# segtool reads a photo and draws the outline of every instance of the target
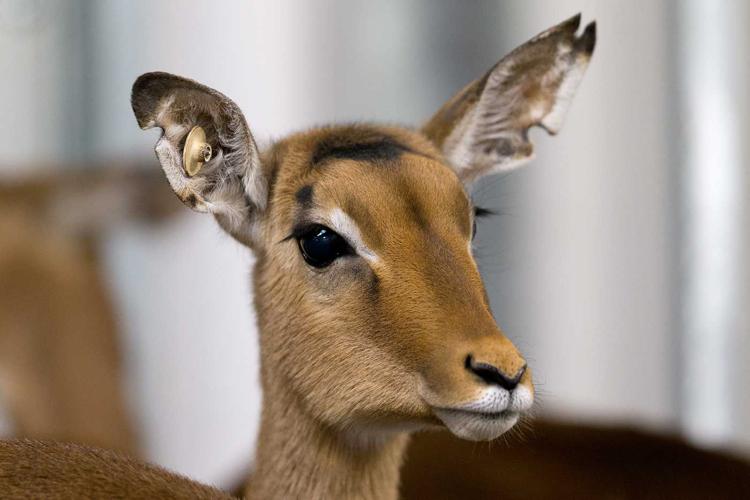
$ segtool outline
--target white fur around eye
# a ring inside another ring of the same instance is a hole
[[[331,228],[347,240],[354,250],[363,258],[372,263],[378,262],[379,258],[364,242],[361,236],[359,229],[354,220],[339,208],[334,208],[328,215],[329,224]]]

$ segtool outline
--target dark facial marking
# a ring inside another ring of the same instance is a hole
[[[339,159],[350,159],[358,161],[376,161],[381,160],[390,161],[398,159],[405,152],[411,152],[409,148],[388,137],[382,137],[371,140],[360,142],[353,142],[349,139],[342,137],[331,137],[323,140],[318,144],[312,156],[311,161],[313,165],[317,165],[330,158]]]
[[[298,190],[295,194],[295,198],[298,203],[304,208],[308,208],[312,205],[313,193],[313,185],[305,185]]]

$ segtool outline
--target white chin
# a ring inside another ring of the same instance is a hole
[[[441,409],[435,408],[434,413],[447,427],[456,436],[463,439],[475,441],[486,441],[493,440],[512,428],[517,422],[520,416],[519,412],[505,411],[498,413],[483,413],[460,410],[446,409]]]

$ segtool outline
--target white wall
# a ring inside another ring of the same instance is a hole
[[[679,43],[677,47],[681,120],[679,130],[682,147],[679,152],[682,180],[680,247],[682,251],[680,293],[680,329],[682,337],[682,364],[681,405],[685,430],[696,441],[711,444],[733,442],[738,436],[750,448],[750,432],[746,424],[750,415],[750,397],[746,387],[750,372],[747,361],[750,357],[750,323],[747,308],[750,297],[747,262],[750,206],[747,202],[750,180],[745,159],[750,151],[747,142],[750,73],[746,65],[747,49],[750,43],[746,23],[750,10],[746,2],[731,0],[716,2],[691,0],[679,4],[677,31]]]
[[[5,175],[15,175],[50,163],[65,162],[80,158],[86,152],[81,150],[81,139],[83,128],[81,110],[83,85],[82,70],[84,62],[80,47],[83,40],[81,35],[82,7],[77,3],[69,0],[60,2],[44,2],[37,0],[7,0],[0,4],[0,71],[3,76],[3,117],[0,121],[0,141],[3,151],[0,161],[0,171]]]

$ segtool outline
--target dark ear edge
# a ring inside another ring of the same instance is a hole
[[[140,75],[133,84],[131,94],[131,105],[137,120],[139,127],[144,130],[149,129],[156,126],[156,115],[161,103],[162,99],[168,95],[172,88],[182,84],[182,79],[168,73],[160,72],[153,72]],[[173,81],[174,85],[170,86],[165,82]],[[196,81],[194,86],[201,86]]]
[[[193,108],[194,112],[202,111],[212,115],[222,106],[226,109],[240,111],[235,103],[219,92],[196,81],[176,75],[164,72],[149,72],[138,77],[132,86],[131,97],[131,105],[140,127],[145,130],[157,126],[164,128],[166,116],[159,117],[159,113],[175,103],[164,102],[166,98],[174,97],[181,92],[189,94],[193,102],[186,102],[181,105],[185,108]]]
[[[445,104],[422,128],[422,132],[441,148],[462,180],[470,182],[481,176],[514,168],[533,159],[533,146],[528,137],[529,127],[540,126],[553,135],[559,131],[565,114],[593,53],[596,42],[596,23],[589,23],[579,38],[577,34],[581,18],[579,14],[545,31],[509,53],[482,77],[466,86]]]

